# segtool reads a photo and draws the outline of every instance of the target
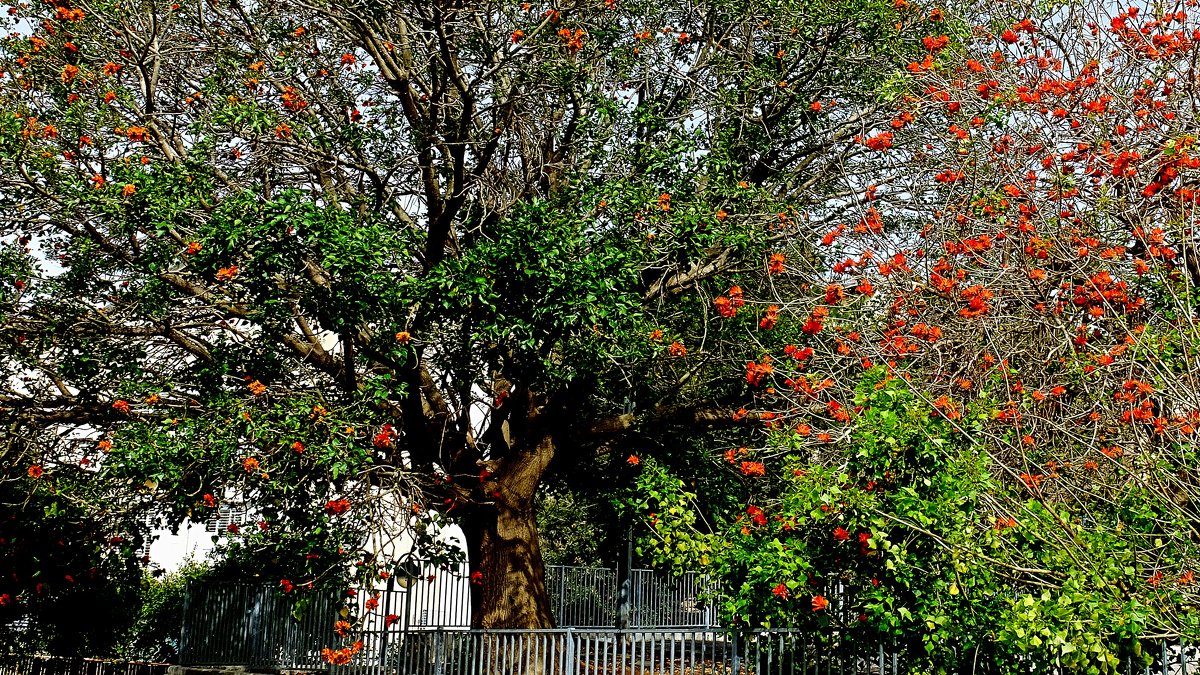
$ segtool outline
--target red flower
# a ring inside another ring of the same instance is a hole
[[[834,530],[833,535],[834,539],[840,542],[849,540],[850,536],[849,532],[843,527],[839,526]]]
[[[390,614],[385,617],[385,628],[390,627],[397,623],[401,620],[401,616],[394,614]]]
[[[811,605],[814,612],[824,611],[829,606],[829,601],[823,596],[817,595],[813,597]]]
[[[391,424],[385,424],[381,429],[374,437],[373,442],[375,446],[380,449],[387,449],[392,447],[392,441],[397,435]]]
[[[892,142],[894,138],[894,134],[890,132],[882,132],[863,139],[862,143],[872,150],[880,151],[888,149],[892,147]]]
[[[785,256],[781,253],[774,253],[770,255],[768,262],[768,273],[774,275],[783,273],[785,269]]]
[[[283,579],[280,581],[280,585],[285,593],[290,593],[294,589],[294,585],[289,579]]]
[[[481,571],[476,570],[471,573],[470,578],[470,583],[474,585],[482,586],[483,582],[483,575]]]
[[[825,304],[831,305],[835,305],[845,298],[844,288],[840,285],[834,284],[830,284],[826,289],[825,300]]]
[[[581,29],[576,29],[572,32],[570,29],[564,28],[559,30],[558,34],[563,42],[569,54],[573,55],[579,52],[583,46],[583,40],[586,35],[585,31]]]
[[[328,501],[324,506],[324,510],[331,515],[340,515],[348,511],[352,505],[346,498],[340,498],[340,499]]]
[[[743,474],[747,476],[761,476],[765,475],[765,468],[762,462],[743,461],[740,466],[740,469]]]
[[[945,35],[936,37],[928,36],[923,38],[922,43],[925,48],[933,52],[937,52],[946,47],[949,43],[949,38]]]
[[[759,325],[760,329],[767,330],[773,330],[778,320],[779,308],[777,305],[770,305],[767,309],[766,313],[760,321]]]
[[[760,364],[753,361],[747,363],[746,370],[746,381],[752,386],[758,386],[762,384],[765,378],[773,373],[773,368],[770,357],[766,356]]]
[[[751,505],[747,507],[747,513],[751,518],[754,524],[760,526],[765,525],[767,521],[764,511],[760,508],[756,506]]]
[[[284,107],[290,111],[294,112],[298,112],[304,109],[308,104],[292,86],[285,86],[281,96],[281,101]]]
[[[122,400],[118,400],[112,404],[112,408],[123,414],[128,414],[130,410],[130,407],[127,401]]]
[[[720,315],[725,318],[731,318],[736,315],[737,311],[736,307],[731,303],[730,299],[724,296],[720,296],[714,299],[713,303]]]
[[[781,599],[784,600],[788,599],[789,595],[789,591],[784,583],[780,583],[773,588],[772,593]]]
[[[28,468],[28,475],[32,478],[36,479],[41,478],[44,472],[42,467],[38,465],[33,465]]]

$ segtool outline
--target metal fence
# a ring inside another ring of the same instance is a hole
[[[7,658],[0,656],[0,675],[166,675],[169,665],[164,663],[127,662],[107,660],[59,657],[40,655],[26,655]]]
[[[180,663],[186,665],[236,665],[297,670],[329,670],[320,650],[345,646],[349,640],[361,640],[361,648],[333,675],[798,675],[802,674],[895,675],[905,671],[902,655],[861,638],[851,639],[837,629],[809,632],[788,629],[737,631],[711,626],[614,628],[606,626],[579,626],[545,630],[469,630],[469,582],[459,570],[413,578],[407,588],[365,589],[348,598],[316,593],[286,595],[274,588],[258,585],[214,585],[189,588],[185,601]],[[615,577],[602,570],[550,568],[546,585],[561,622],[598,620],[615,608]],[[712,622],[711,612],[695,602],[703,585],[698,579],[670,580],[649,573],[630,576],[635,621]],[[1154,662],[1145,668],[1127,659],[1117,671],[1123,675],[1200,675],[1200,651],[1181,642],[1145,642]],[[848,625],[842,602],[845,589],[830,589],[829,616],[841,618],[834,625]],[[1052,675],[1062,672],[1030,655],[1028,672]],[[351,636],[337,635],[335,624],[341,618],[354,624]]]
[[[670,576],[647,569],[632,569],[630,573],[630,607],[628,627],[666,628],[717,628],[715,612],[706,599],[714,588],[704,577],[695,573],[687,573],[681,576]],[[545,579],[553,615],[559,627],[616,627],[618,582],[617,571],[611,568],[593,568],[562,566],[547,566]]]
[[[443,569],[424,564],[412,569],[408,578],[391,578],[383,588],[359,589],[349,598],[311,592],[282,593],[279,588],[260,584],[211,584],[187,588],[179,652],[182,663],[217,665],[233,664],[305,667],[321,667],[320,648],[340,642],[332,627],[339,618],[354,619],[356,633],[369,637],[367,651],[381,657],[410,633],[470,628],[470,586],[466,565]],[[630,627],[711,629],[716,627],[714,610],[703,603],[705,584],[699,575],[666,576],[637,568],[630,573]],[[560,628],[615,628],[618,583],[615,569],[549,566],[545,578],[552,611]]]
[[[356,634],[365,644],[350,663],[330,669],[333,675],[835,675],[898,675],[908,671],[900,653],[839,636],[837,630],[818,633],[796,630],[632,630],[567,628],[548,630],[424,630],[396,636],[369,631]],[[1200,672],[1200,651],[1180,643],[1159,643],[1150,666],[1123,662],[1117,672],[1123,675],[1190,675]],[[1032,656],[1026,672],[1053,675],[1065,672]],[[279,668],[309,668],[308,663],[282,663]]]
[[[355,598],[343,599],[295,592],[289,595],[270,585],[218,584],[188,587],[180,652],[207,652],[206,662],[219,663],[237,654],[254,663],[272,663],[277,654],[290,651],[321,636],[343,606],[368,623],[392,616],[391,628],[399,632],[437,628],[462,629],[470,628],[470,586],[467,565],[461,564],[445,569],[422,563],[410,569],[411,577],[390,579],[384,587],[358,590]],[[633,569],[630,574],[630,627],[712,628],[717,626],[714,610],[704,602],[706,582],[694,572],[676,578],[645,569]],[[558,627],[616,627],[618,581],[615,569],[547,565],[545,579],[551,610]]]
[[[898,661],[883,652],[863,654],[811,642],[811,636],[797,631],[739,633],[721,630],[714,631],[582,629],[547,630],[432,631],[407,635],[387,653],[372,652],[368,646],[361,653],[379,654],[380,658],[364,657],[338,670],[385,675],[788,675],[804,673],[840,673],[846,675],[877,673],[897,673]]]

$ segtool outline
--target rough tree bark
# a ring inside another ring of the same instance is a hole
[[[473,507],[460,523],[467,540],[470,567],[473,572],[471,588],[472,626],[476,628],[552,628],[554,622],[544,581],[544,566],[539,543],[534,506],[534,497],[542,476],[555,451],[554,440],[547,435],[531,450],[520,452],[498,463],[488,463],[496,466],[496,474],[481,482],[486,500]]]

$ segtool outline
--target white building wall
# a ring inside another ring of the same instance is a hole
[[[168,574],[178,570],[189,561],[202,562],[206,560],[209,554],[215,547],[213,540],[213,532],[207,531],[204,525],[188,522],[181,525],[176,535],[165,529],[153,531],[149,550],[150,564],[152,568],[159,569]]]

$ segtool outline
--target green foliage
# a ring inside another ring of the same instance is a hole
[[[89,492],[86,475],[76,477],[85,482],[76,484],[68,475],[60,477],[53,486],[49,475],[36,479],[29,477],[0,481],[0,504],[5,505],[0,522],[0,569],[5,570],[0,580],[0,641],[10,653],[40,651],[67,656],[93,656],[110,654],[136,611],[140,571],[136,557],[140,541],[135,527],[123,531],[118,523],[103,522],[76,500]],[[91,507],[103,502],[103,495],[91,494]]]
[[[589,567],[610,567],[615,553],[609,519],[605,519],[604,504],[574,491],[548,489],[539,492],[535,506],[537,512],[539,539],[544,563],[548,565],[565,565]]]
[[[679,573],[712,565],[717,555],[727,544],[713,534],[701,519],[696,508],[696,494],[687,490],[684,481],[670,474],[667,468],[653,459],[642,460],[634,484],[618,503],[624,517],[640,517],[638,524],[646,529],[639,539],[636,553],[654,567]]]
[[[178,655],[178,644],[181,634],[185,597],[189,584],[203,583],[211,574],[210,569],[201,563],[189,562],[176,571],[161,577],[148,574],[143,575],[137,597],[136,613],[115,652],[121,658],[133,661],[173,662]]]
[[[997,463],[907,383],[875,368],[859,384],[852,433],[836,463],[792,450],[795,432],[775,434],[772,446],[787,453],[780,480],[752,495],[744,511],[724,524],[725,536],[704,540],[715,554],[708,568],[725,581],[729,592],[722,608],[731,625],[835,628],[865,644],[896,644],[906,656],[911,672],[955,672],[973,665],[987,672],[1026,673],[1026,663],[1056,664],[1067,672],[1114,672],[1119,662],[1143,658],[1140,642],[1150,625],[1175,625],[1185,634],[1194,634],[1200,623],[1182,588],[1159,572],[1136,567],[1134,554],[1149,538],[1165,560],[1182,559],[1192,547],[1187,522],[1167,522],[1169,510],[1155,506],[1161,495],[1149,490],[1136,491],[1102,510],[1091,509],[1086,523],[1066,504],[1049,504],[995,474]],[[679,482],[651,463],[644,468],[633,508],[674,512],[675,516],[646,539],[661,563],[697,564],[673,554],[675,540],[687,541],[697,516],[687,509],[690,496]],[[831,601],[828,609],[813,603],[818,596]]]

